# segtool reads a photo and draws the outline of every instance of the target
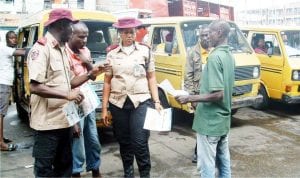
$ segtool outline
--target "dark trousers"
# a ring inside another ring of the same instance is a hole
[[[34,167],[34,173],[36,177],[71,177],[72,173],[72,154],[71,143],[72,133],[71,128],[64,128],[66,129],[61,129],[42,131],[36,131],[34,136],[33,157],[35,158]]]
[[[150,131],[143,129],[145,118],[147,108],[153,105],[150,100],[148,100],[142,103],[135,109],[131,101],[127,98],[123,108],[119,108],[112,104],[110,104],[110,110],[112,114],[113,120],[113,127],[116,138],[119,143],[120,147],[120,152],[123,164],[124,172],[124,177],[134,177],[133,167],[134,157],[135,156],[139,171],[141,177],[150,177],[150,172],[151,166],[149,149],[148,142]]]

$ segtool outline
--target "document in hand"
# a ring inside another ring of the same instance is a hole
[[[80,117],[79,117],[77,108],[76,104],[72,101],[71,100],[68,104],[63,107],[63,110],[66,115],[69,125],[69,126],[73,126],[74,125],[78,122],[80,121]]]
[[[144,125],[144,129],[155,131],[170,131],[171,129],[172,113],[172,109],[170,108],[164,109],[160,112],[159,113],[156,109],[148,108],[147,111],[145,120]]]
[[[94,90],[89,84],[86,83],[80,86],[80,90],[83,94],[84,96],[84,100],[80,103],[80,107],[81,107],[83,114],[82,112],[82,117],[85,117],[97,108],[100,104],[100,100]]]
[[[188,95],[188,92],[183,90],[175,90],[174,88],[168,79],[163,80],[160,84],[157,84],[163,89],[173,96],[184,95]]]

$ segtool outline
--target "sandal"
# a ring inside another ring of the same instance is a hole
[[[13,141],[8,138],[3,137],[4,144],[5,143],[9,143]]]
[[[15,151],[17,149],[17,145],[13,144],[8,144],[7,147],[7,149],[5,149],[1,148],[1,151]]]

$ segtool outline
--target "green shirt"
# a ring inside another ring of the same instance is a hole
[[[223,90],[224,92],[223,100],[215,102],[199,102],[195,112],[195,116],[193,124],[193,130],[203,135],[216,136],[222,136],[228,134],[230,128],[232,92],[234,84],[234,70],[235,64],[234,59],[227,45],[223,45],[217,47],[212,51],[208,57],[208,61],[204,68],[204,71],[202,72],[200,94],[206,94],[211,93],[215,91],[219,91]]]

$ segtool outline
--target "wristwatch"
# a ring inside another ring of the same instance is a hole
[[[94,78],[92,74],[91,73],[87,73],[87,75],[88,79],[89,79],[93,80]]]

